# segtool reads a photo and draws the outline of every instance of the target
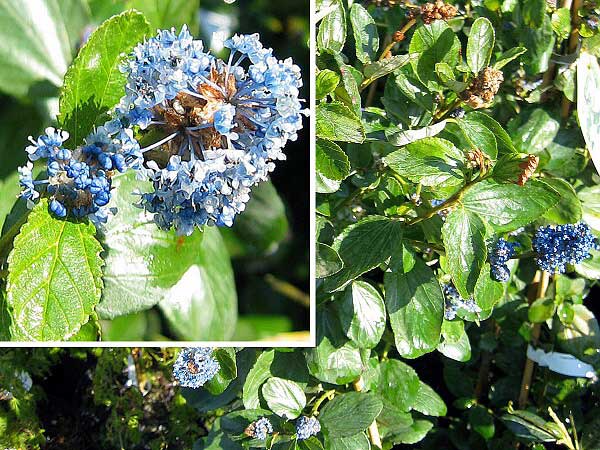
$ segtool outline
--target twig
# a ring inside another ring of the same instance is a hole
[[[580,19],[578,12],[581,8],[583,4],[583,0],[572,0],[571,9],[571,20],[572,30],[569,39],[568,50],[567,54],[571,54],[576,51],[579,41],[579,29]],[[571,101],[567,97],[563,95],[561,106],[561,118],[565,121],[568,119],[571,105]],[[564,4],[568,4],[566,0]]]
[[[368,431],[369,437],[373,445],[378,448],[382,449],[382,444],[376,420],[374,420],[372,424],[368,427]],[[355,391],[360,392],[364,390],[364,383],[362,376],[353,382],[353,387]]]
[[[311,410],[311,415],[315,415],[317,412],[321,404],[327,399],[331,400],[335,395],[335,389],[331,389],[324,392],[317,400],[313,406]]]
[[[309,308],[310,306],[310,296],[291,284],[285,281],[281,280],[270,274],[265,275],[265,280],[271,287],[275,291],[296,302],[304,307]]]
[[[520,392],[518,401],[519,409],[523,409],[526,407],[528,399],[534,367],[534,363],[531,359],[527,358],[523,373]],[[537,299],[542,298],[545,296],[548,286],[550,278],[550,274],[545,271],[541,271],[537,285],[536,293],[534,298],[530,298],[530,304]],[[541,330],[541,323],[537,323],[533,325],[531,340],[532,344],[537,344]],[[535,277],[539,277],[537,273]]]

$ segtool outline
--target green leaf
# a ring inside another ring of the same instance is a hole
[[[347,156],[338,145],[333,142],[322,139],[317,139],[316,146],[316,169],[325,177],[332,180],[343,180],[350,174],[350,164]]]
[[[0,68],[0,89],[10,95],[21,97],[32,95],[36,85],[50,82],[51,86],[60,87],[65,73],[72,58],[72,50],[79,39],[82,29],[88,22],[88,9],[85,1],[79,0],[46,0],[35,2],[24,0],[0,2],[0,58],[3,62]]]
[[[317,106],[316,115],[316,131],[317,137],[334,141],[362,143],[365,138],[365,134],[364,129],[359,117],[349,108],[343,104],[338,102],[331,103],[322,103]]]
[[[429,24],[423,24],[418,26],[414,33],[409,46],[409,54],[419,54],[419,59],[411,61],[414,71],[419,79],[426,87],[436,90],[441,90],[441,86],[437,83],[437,79],[435,73],[435,64],[445,62],[453,69],[459,62],[460,43],[458,38],[445,21],[437,20]]]
[[[197,30],[197,19],[200,2],[199,0],[127,0],[127,7],[135,9],[143,13],[150,25],[150,32],[154,31],[158,29],[169,29],[174,26],[178,31],[185,23],[193,35]]]
[[[486,17],[479,17],[472,24],[467,44],[466,55],[466,61],[472,73],[476,75],[489,65],[495,41],[495,35],[492,23]]]
[[[472,317],[468,317],[469,320],[483,320],[488,318],[492,313],[494,307],[501,298],[504,292],[504,284],[492,279],[490,275],[490,264],[486,262],[483,266],[478,280],[475,287],[474,298],[475,301],[482,311],[479,314],[471,313]]]
[[[404,429],[400,432],[395,434],[391,437],[391,440],[396,443],[409,444],[415,444],[421,441],[433,427],[433,423],[427,420],[416,420],[408,427]]]
[[[361,110],[361,99],[358,84],[362,82],[362,75],[358,70],[351,66],[344,64],[340,64],[339,69],[341,76],[342,85],[338,86],[335,92],[335,98],[342,101],[353,110],[356,115],[360,117],[362,113]],[[363,122],[363,128],[365,125]]]
[[[338,85],[340,81],[340,76],[331,70],[327,69],[319,71],[316,77],[315,83],[316,95],[316,99],[319,100],[324,98],[335,90]]]
[[[348,437],[341,437],[331,438],[327,436],[325,438],[325,445],[328,450],[371,450],[370,442],[368,438],[365,433],[359,433],[355,435]]]
[[[543,22],[546,15],[546,0],[528,0],[522,3],[522,15],[524,23],[531,28],[537,28],[541,26]]]
[[[386,319],[385,304],[379,293],[373,286],[366,282],[362,281],[355,281],[345,289],[343,299],[340,305],[339,309],[342,326],[348,338],[355,342],[361,348],[373,348],[378,344],[385,329]]]
[[[341,0],[328,0],[322,5],[326,8],[326,4],[332,8],[330,12],[322,20],[319,26],[317,37],[317,45],[320,51],[328,51],[332,53],[340,53],[343,49],[346,37],[346,25],[345,10]]]
[[[305,350],[306,363],[311,375],[323,382],[335,384],[345,384],[356,380],[361,373],[363,368],[360,351],[353,342],[349,340],[343,335],[338,317],[328,309],[317,310],[317,336],[316,347]]]
[[[552,28],[559,38],[563,40],[568,38],[571,32],[571,13],[569,8],[559,8],[552,14],[551,21]]]
[[[464,327],[464,322],[459,320],[448,321],[444,320],[442,327],[442,334],[443,340],[438,346],[438,351],[448,358],[461,362],[469,361],[471,357],[471,348],[469,339]]]
[[[442,228],[442,236],[446,251],[447,267],[455,286],[463,298],[469,298],[473,293],[483,265],[487,257],[487,249],[485,240],[486,230],[485,224],[478,215],[459,207],[449,214]]]
[[[328,245],[317,242],[316,253],[316,271],[315,273],[317,278],[322,278],[330,276],[340,271],[343,267],[343,262],[336,251]]]
[[[327,436],[332,438],[341,437],[349,437],[366,430],[375,420],[381,411],[383,406],[382,402],[374,393],[354,392],[337,395],[323,407],[319,415],[319,421]]]
[[[213,355],[220,365],[220,368],[216,375],[204,385],[207,391],[213,395],[218,395],[223,393],[234,379],[236,379],[237,374],[236,354],[234,348],[218,348],[213,351]]]
[[[106,223],[103,239],[106,265],[104,276],[105,289],[97,310],[101,318],[107,319],[147,309],[156,304],[164,302],[161,306],[175,332],[183,334],[184,340],[194,336],[195,340],[217,340],[228,339],[234,331],[237,314],[237,301],[232,270],[228,255],[218,229],[207,227],[202,233],[198,231],[188,237],[178,237],[173,231],[165,232],[158,229],[151,216],[133,205],[137,198],[130,194],[137,188],[143,191],[150,188],[149,183],[136,180],[133,172],[113,177],[113,195],[109,207],[116,207],[119,212]],[[185,320],[185,324],[176,322]]]
[[[415,55],[396,55],[388,58],[370,63],[365,66],[363,72],[367,79],[374,80],[389,74],[402,67],[415,59]]]
[[[499,70],[518,57],[523,54],[528,50],[523,47],[514,47],[501,54],[493,65],[493,68]]]
[[[582,52],[577,61],[577,117],[589,152],[597,172],[600,173],[600,115],[597,110],[597,99],[594,94],[600,91],[600,66],[595,56]]]
[[[540,154],[550,145],[558,133],[560,126],[559,122],[546,111],[540,108],[532,112],[528,119],[517,131],[513,137],[517,147],[520,151],[531,154]]]
[[[451,67],[446,63],[437,63],[435,66],[435,70],[436,74],[442,82],[444,86],[449,88],[458,93],[464,91],[468,87],[468,83],[457,81],[453,71]]]
[[[600,185],[595,185],[583,188],[577,194],[582,204],[583,220],[595,230],[600,230]]]
[[[473,150],[478,149],[484,152],[490,159],[495,160],[497,156],[497,141],[493,132],[480,122],[471,120],[467,117],[456,121],[467,143]]]
[[[366,64],[375,59],[377,51],[379,47],[379,37],[377,27],[374,20],[364,7],[355,2],[350,9],[350,21],[352,26],[355,43],[356,55],[359,61]]]
[[[525,26],[520,27],[516,32],[520,38],[520,45],[528,50],[521,60],[524,64],[527,72],[530,75],[538,74],[547,71],[556,39],[553,32],[550,18],[544,14],[544,19],[541,27],[532,28]]]
[[[288,419],[294,419],[299,416],[306,405],[306,397],[302,389],[299,385],[292,381],[276,377],[272,377],[266,381],[262,388],[262,393],[270,409],[279,416]]]
[[[48,210],[48,200],[42,200],[30,213],[27,221],[14,241],[14,247],[8,258],[7,296],[6,301],[12,312],[12,325],[11,334],[13,340],[43,341],[48,340],[65,340],[75,335],[87,321],[100,299],[102,284],[102,260],[99,255],[102,249],[94,236],[95,230],[94,225],[54,219]]]
[[[444,298],[439,284],[433,272],[420,258],[416,258],[414,266],[408,273],[386,272],[384,277],[385,287],[385,301],[394,335],[396,347],[402,357],[413,359],[434,350],[439,345],[444,309]]]
[[[490,224],[497,233],[513,231],[535,220],[541,216],[549,209],[556,205],[560,198],[559,194],[548,185],[541,181],[535,180],[530,180],[523,186],[511,184],[496,184],[489,181],[484,181],[476,184],[465,193],[462,202],[465,209],[475,213]]]
[[[320,172],[316,171],[315,176],[315,189],[316,193],[323,194],[327,194],[337,192],[341,185],[341,181],[331,180],[321,174]]]
[[[309,379],[309,374],[306,366],[304,357],[300,350],[292,352],[282,352],[272,349],[261,353],[249,372],[243,386],[242,400],[246,409],[253,409],[260,408],[261,404],[259,394],[261,387],[266,380],[273,376],[294,381],[302,387],[305,387]]]
[[[344,264],[343,269],[332,276],[325,278],[324,289],[330,292],[341,289],[354,279],[385,261],[391,256],[396,246],[400,245],[402,236],[402,224],[394,220],[379,216],[371,216],[347,227],[335,240],[332,247],[338,253]]]
[[[597,320],[593,312],[584,305],[579,304],[572,305],[574,317],[570,324],[558,323],[557,337],[558,345],[561,350],[570,354],[584,361],[588,361],[596,366],[598,363],[598,358],[597,349],[600,348],[600,328]]]
[[[553,442],[556,440],[551,431],[547,427],[546,423],[543,419],[536,415],[527,411],[521,410],[517,410],[510,414],[503,414],[500,418],[509,429],[511,431],[518,437],[527,441],[548,442]]]
[[[416,404],[421,383],[417,374],[411,367],[397,359],[384,360],[380,363],[379,378],[374,390],[380,397],[385,407],[395,411],[408,412]]]
[[[385,156],[382,161],[400,175],[416,183],[420,183],[425,186],[448,187],[455,187],[463,183],[463,175],[461,171],[464,160],[463,153],[448,140],[431,137],[418,140]]]
[[[420,413],[431,416],[445,416],[447,412],[447,409],[445,404],[441,397],[428,385],[420,380],[419,384],[419,388],[412,408]]]
[[[544,214],[544,217],[555,224],[562,224],[575,223],[580,221],[582,216],[582,207],[581,202],[571,184],[564,180],[559,178],[548,178],[543,181],[560,194],[560,199],[556,205]]]
[[[556,307],[552,299],[541,298],[536,300],[529,306],[528,313],[528,318],[530,322],[537,323],[541,323],[551,318],[554,314]]]
[[[465,116],[465,118],[468,122],[473,123],[477,122],[492,132],[496,142],[499,155],[516,152],[516,149],[509,135],[497,121],[485,113],[478,111],[472,111]]]
[[[404,129],[400,126],[392,127],[388,128],[385,132],[387,139],[392,145],[400,147],[427,138],[435,136],[445,129],[447,122],[444,120],[429,126],[415,129]]]
[[[108,111],[118,103],[121,97],[125,95],[125,85],[126,75],[119,70],[119,66],[122,61],[123,53],[129,53],[137,43],[141,41],[151,31],[143,15],[135,11],[127,11],[104,22],[91,36],[67,71],[59,101],[60,112],[58,119],[60,127],[70,133],[70,141],[75,145],[80,145],[84,137],[97,125],[103,124],[108,118]]]

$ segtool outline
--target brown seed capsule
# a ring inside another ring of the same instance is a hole
[[[461,93],[462,99],[470,106],[476,109],[488,106],[493,100],[501,85],[504,80],[502,72],[491,67],[486,67],[475,77],[467,89]]]
[[[405,34],[402,32],[398,30],[399,31],[395,31],[392,37],[394,42],[400,42],[404,40],[405,38]]]
[[[475,149],[467,152],[467,160],[470,167],[475,168],[479,168],[482,172],[486,172],[489,168],[491,164],[489,157],[479,149]]]
[[[527,160],[519,164],[519,168],[523,170],[519,175],[517,183],[519,186],[523,186],[534,173],[539,163],[539,157],[529,154]]]
[[[440,0],[433,2],[427,3],[421,6],[420,11],[422,20],[425,24],[429,24],[436,20],[448,20],[454,17],[458,12],[457,8]]]

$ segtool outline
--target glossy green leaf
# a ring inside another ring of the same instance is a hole
[[[554,189],[560,196],[558,203],[551,209],[544,214],[544,217],[555,224],[562,224],[575,223],[580,221],[582,216],[582,207],[581,202],[571,184],[564,180],[559,178],[550,178],[545,180],[545,183]]]
[[[485,440],[489,440],[493,438],[495,433],[494,418],[492,414],[488,410],[488,409],[481,405],[474,405],[469,412],[469,422],[475,431],[482,436]]]
[[[343,267],[343,262],[336,251],[328,245],[317,242],[316,253],[316,263],[315,274],[317,278],[322,278],[330,276],[340,271]]]
[[[493,65],[494,69],[500,70],[509,63],[514,60],[527,51],[527,49],[523,47],[513,47],[503,53],[498,57]]]
[[[344,46],[346,38],[346,17],[344,6],[342,0],[327,0],[322,2],[321,9],[330,8],[330,12],[323,18],[318,27],[317,44],[320,51],[328,51],[334,53],[340,53]]]
[[[234,348],[218,348],[213,351],[214,358],[218,361],[220,368],[216,375],[204,385],[204,388],[213,395],[218,395],[223,393],[234,379],[237,377],[237,373],[236,354]]]
[[[419,54],[418,59],[411,62],[416,75],[423,84],[430,88],[440,90],[435,73],[435,64],[445,62],[453,69],[459,62],[460,43],[456,35],[445,21],[437,20],[429,24],[422,24],[418,26],[414,33],[409,46],[409,54]]]
[[[375,59],[377,51],[379,47],[379,37],[377,27],[373,18],[364,7],[355,2],[350,9],[350,22],[352,26],[356,50],[356,56],[364,65]]]
[[[58,88],[62,85],[63,77],[72,58],[73,49],[80,38],[80,32],[87,23],[89,14],[86,2],[79,0],[46,0],[35,2],[26,0],[0,2],[0,58],[3,62],[0,68],[0,89],[10,95],[21,97],[34,94],[36,87],[48,83]]]
[[[316,347],[307,349],[305,353],[307,367],[313,376],[323,382],[337,384],[344,384],[356,380],[363,370],[360,349],[342,333],[341,327],[338,317],[328,309],[319,309],[317,313],[317,334]]]
[[[316,146],[316,170],[318,171],[325,177],[332,180],[343,180],[350,174],[350,164],[347,156],[338,145],[333,142],[322,139],[317,139]]]
[[[159,302],[176,334],[182,333],[183,339],[210,340],[227,339],[233,332],[237,315],[237,299],[231,264],[218,229],[206,227],[203,233],[197,231],[189,237],[179,237],[173,232],[160,231],[152,220],[152,216],[133,205],[137,198],[130,194],[137,188],[143,190],[149,188],[149,183],[136,180],[133,173],[113,177],[113,195],[110,205],[119,211],[106,225],[103,238],[106,266],[104,276],[105,287],[101,301],[97,308],[100,317],[107,319],[147,309]]]
[[[415,129],[404,129],[400,126],[392,127],[388,128],[385,132],[387,139],[392,145],[400,147],[427,138],[435,136],[445,129],[447,122],[444,120],[429,126]]]
[[[385,164],[403,177],[426,186],[459,186],[463,181],[463,176],[461,171],[464,161],[464,154],[448,140],[432,137],[428,137],[414,142],[387,155],[384,159]]]
[[[344,264],[342,270],[324,280],[324,288],[328,291],[338,290],[344,287],[351,281],[367,271],[372,269],[388,259],[396,247],[401,244],[402,234],[402,224],[394,220],[379,216],[371,216],[367,218],[349,226],[336,238],[332,246],[338,253]]]
[[[530,180],[523,186],[511,184],[497,184],[487,181],[477,183],[464,194],[462,202],[466,210],[476,213],[493,227],[496,232],[506,232],[513,231],[535,220],[541,216],[549,209],[558,203],[560,197],[558,193],[548,185],[541,181]]]
[[[560,126],[558,121],[544,109],[538,108],[532,112],[528,119],[517,131],[513,138],[517,148],[526,153],[534,154],[538,154],[544,151],[550,144],[556,136]]]
[[[380,61],[377,61],[367,64],[364,68],[363,72],[366,78],[373,80],[382,77],[391,73],[402,67],[412,61],[416,59],[414,55],[395,55],[390,58],[386,58]]]
[[[362,143],[365,138],[364,128],[360,120],[352,110],[343,104],[338,102],[332,103],[322,103],[317,106],[316,115],[316,131],[317,137],[334,141]]]
[[[371,450],[370,442],[368,438],[365,433],[359,433],[355,435],[348,437],[339,437],[331,438],[326,436],[325,440],[326,448],[329,450]]]
[[[473,74],[477,74],[489,65],[495,41],[495,33],[491,22],[486,17],[478,17],[473,23],[471,27],[467,44],[466,55],[466,61]]]
[[[448,215],[442,229],[442,236],[446,252],[447,266],[455,286],[463,298],[469,298],[473,292],[483,265],[487,257],[487,250],[485,238],[486,232],[485,224],[478,215],[458,206]]]
[[[522,3],[522,15],[524,23],[531,28],[537,28],[541,26],[545,17],[546,7],[546,0],[529,0]]]
[[[193,35],[197,30],[197,19],[200,0],[127,0],[127,7],[135,9],[143,13],[150,25],[150,29],[151,33],[159,29],[169,29],[174,26],[178,32],[185,23],[188,27]]]
[[[59,103],[60,114],[58,118],[60,127],[70,133],[70,142],[74,145],[80,145],[83,139],[95,126],[103,124],[108,118],[107,112],[118,103],[121,97],[125,95],[125,85],[126,75],[118,69],[123,60],[123,53],[129,53],[137,43],[142,41],[149,34],[150,29],[143,15],[135,11],[128,11],[112,18],[103,23],[91,36],[67,71]]]
[[[94,236],[95,230],[94,225],[55,219],[48,211],[48,200],[42,200],[32,211],[14,242],[14,247],[8,258],[7,296],[6,301],[11,309],[12,319],[12,340],[42,341],[49,340],[65,340],[75,335],[87,321],[100,299],[102,284],[102,261],[99,255],[102,249]]]
[[[342,302],[339,307],[341,324],[348,338],[355,342],[361,348],[373,348],[378,344],[385,329],[386,319],[385,304],[379,292],[369,283],[356,280],[345,289]]]
[[[428,385],[420,380],[419,385],[419,389],[412,407],[413,409],[422,413],[423,414],[431,416],[445,416],[447,412],[447,409],[445,404],[441,397]]]
[[[450,321],[444,320],[442,327],[442,342],[437,346],[438,351],[448,358],[461,362],[469,361],[471,357],[471,347],[469,339],[464,327],[464,322],[457,320]]]
[[[407,358],[416,358],[434,350],[439,345],[444,311],[444,298],[438,281],[433,272],[420,258],[416,258],[414,267],[408,273],[390,272],[385,272],[385,301],[394,335],[396,347],[401,356]]]
[[[337,395],[323,407],[319,415],[319,419],[320,423],[328,437],[349,437],[366,430],[373,422],[382,410],[383,405],[381,400],[374,393],[354,392]]]
[[[495,160],[498,152],[498,147],[496,138],[493,132],[480,122],[472,120],[468,117],[456,121],[467,143],[471,150],[479,149],[487,155],[490,159]]]
[[[433,427],[433,423],[427,420],[416,420],[408,427],[402,430],[401,432],[395,434],[390,438],[393,442],[405,444],[415,444],[419,442],[424,439],[427,434]]]
[[[340,81],[340,76],[331,70],[327,69],[319,71],[316,77],[315,83],[316,95],[317,100],[323,99],[327,95],[331,93],[335,90],[338,85]]]
[[[289,419],[296,419],[301,413],[306,404],[306,397],[302,389],[299,385],[292,381],[276,377],[273,377],[268,379],[262,387],[262,393],[270,409],[276,414],[281,417]]]
[[[516,152],[516,149],[509,134],[504,129],[497,121],[485,113],[478,111],[473,111],[464,116],[470,123],[477,122],[484,126],[493,133],[497,145],[498,153],[501,155]]]
[[[375,388],[375,392],[380,396],[384,406],[396,411],[407,412],[414,407],[417,401],[421,383],[417,374],[411,367],[397,359],[391,359],[380,362],[380,366],[378,382]]]

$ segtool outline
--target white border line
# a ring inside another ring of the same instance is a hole
[[[316,346],[316,284],[315,280],[316,268],[316,248],[315,237],[316,225],[314,212],[316,208],[315,181],[315,148],[316,124],[315,113],[316,109],[315,92],[316,57],[316,19],[315,15],[316,7],[316,0],[309,0],[310,11],[308,11],[310,31],[309,68],[310,86],[309,93],[310,99],[309,103],[311,113],[309,117],[310,150],[309,167],[310,187],[309,198],[310,210],[309,225],[309,236],[310,296],[309,329],[310,339],[301,341],[270,340],[260,341],[88,341],[82,342],[60,341],[0,341],[0,347],[12,348],[51,347],[78,348],[102,347],[106,348],[115,347],[192,347],[196,346],[221,347],[293,347],[304,348]]]

